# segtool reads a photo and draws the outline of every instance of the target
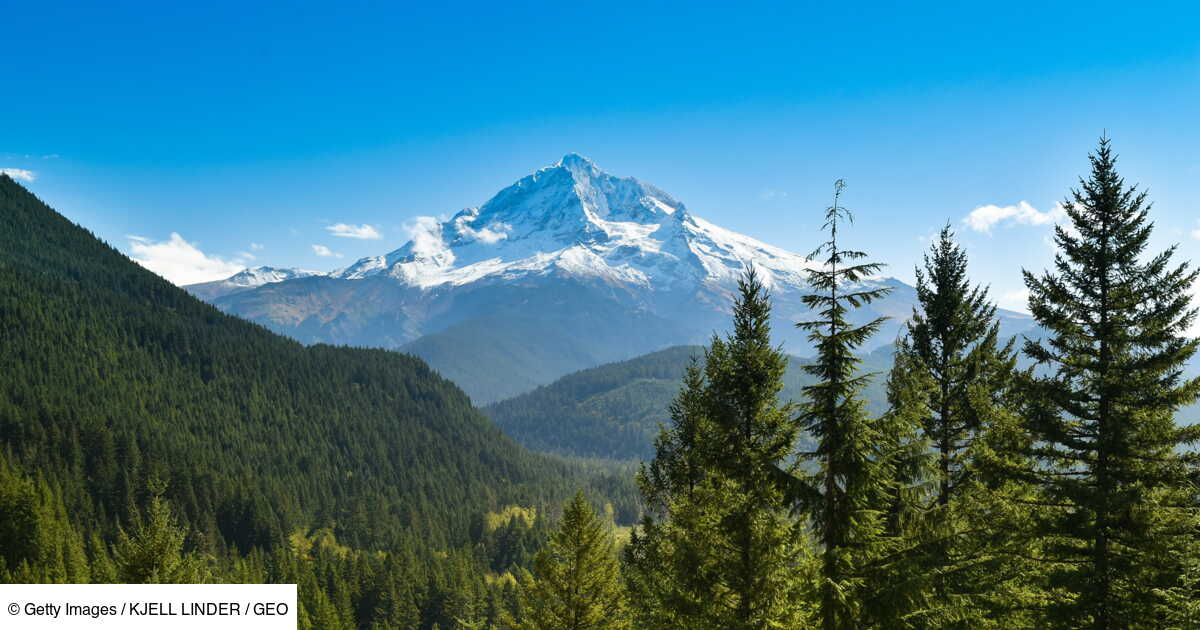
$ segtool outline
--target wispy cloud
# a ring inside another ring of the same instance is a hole
[[[377,240],[382,238],[382,235],[372,226],[368,224],[357,225],[341,223],[331,225],[325,228],[335,237],[351,238],[365,240]]]
[[[1029,312],[1028,301],[1030,293],[1029,288],[1023,288],[1017,290],[1004,292],[999,295],[997,302],[1000,307],[1019,312]]]
[[[1051,224],[1067,216],[1066,212],[1061,203],[1056,203],[1053,209],[1045,212],[1039,211],[1026,201],[1021,201],[1017,204],[1007,206],[987,205],[978,207],[969,213],[963,221],[967,226],[976,231],[986,233],[991,231],[993,227],[999,224],[1016,224],[1038,226]]]
[[[413,243],[412,253],[420,255],[430,256],[445,249],[442,237],[441,222],[438,217],[428,216],[417,216],[405,223],[402,228]]]
[[[3,174],[15,179],[23,180],[29,182],[33,182],[37,177],[36,173],[30,170],[14,168],[0,168],[0,174]]]
[[[1200,240],[1200,219],[1197,219],[1197,228],[1191,230],[1190,235],[1193,239]]]
[[[167,241],[155,241],[145,237],[129,235],[129,250],[134,261],[177,285],[183,285],[224,279],[244,269],[244,265],[234,261],[226,261],[216,256],[207,255],[194,244],[187,241],[178,233],[172,233]]]
[[[313,251],[317,256],[326,257],[342,258],[343,254],[334,252],[326,246],[317,244],[313,244],[312,247]]]
[[[248,245],[251,251],[259,251],[263,249],[264,245],[260,243],[252,242]]]
[[[766,189],[759,193],[759,200],[768,201],[787,198],[789,196],[789,192],[770,189]]]
[[[501,222],[494,222],[478,230],[472,227],[471,223],[475,217],[464,215],[455,220],[454,229],[465,238],[488,244],[493,244],[507,238],[512,229],[512,225]],[[440,243],[440,223],[432,217],[417,217],[418,224],[411,226],[405,226],[405,230],[414,240],[418,234],[428,234],[430,238],[435,239]],[[423,224],[419,223],[423,220]]]

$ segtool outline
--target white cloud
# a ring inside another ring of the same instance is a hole
[[[312,249],[317,256],[342,258],[343,254],[334,252],[324,245],[313,244]]]
[[[445,249],[442,239],[439,218],[431,216],[418,216],[405,223],[403,228],[413,242],[413,253],[420,255],[430,255]]]
[[[31,182],[35,181],[37,176],[35,172],[26,169],[10,168],[0,168],[0,174],[7,175],[12,178]]]
[[[507,238],[508,234],[512,229],[510,225],[502,223],[497,223],[479,230],[469,230],[469,233],[477,240],[487,244],[492,244]]]
[[[167,241],[156,241],[143,237],[130,235],[129,250],[134,261],[177,285],[183,285],[224,279],[243,270],[244,265],[205,254],[195,244],[187,242],[179,233],[172,233]]]
[[[253,242],[249,244],[250,251],[258,251],[263,249],[264,245],[260,243]]]
[[[325,227],[333,236],[366,240],[377,240],[382,238],[382,235],[372,226],[368,224],[356,225],[340,223]]]
[[[1028,301],[1030,293],[1029,288],[1023,288],[1017,290],[1005,292],[1000,295],[997,303],[1000,307],[1019,312],[1029,312]]]
[[[512,230],[512,226],[502,222],[495,222],[478,230],[471,227],[470,222],[475,218],[467,214],[455,220],[455,230],[464,237],[487,244],[493,244],[506,238]],[[435,238],[441,239],[437,234],[438,222],[432,217],[419,217],[418,220],[428,219],[433,222],[427,221],[423,231]],[[412,229],[408,229],[411,236],[414,232]]]
[[[788,197],[790,193],[783,191],[768,189],[760,192],[759,196],[760,200],[769,201],[779,199],[784,199]]]
[[[990,232],[995,225],[1003,223],[1011,223],[1038,226],[1050,224],[1066,217],[1066,212],[1061,203],[1056,203],[1052,210],[1045,212],[1041,212],[1025,201],[1021,201],[1016,205],[1005,206],[987,205],[978,207],[972,211],[962,221],[972,229],[979,232]]]

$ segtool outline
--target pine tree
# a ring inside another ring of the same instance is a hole
[[[792,406],[777,403],[787,359],[770,342],[770,298],[753,269],[739,281],[739,296],[734,307],[734,332],[726,339],[715,338],[705,353],[704,368],[694,364],[685,375],[683,388],[671,407],[672,425],[658,438],[656,459],[638,477],[650,513],[632,539],[627,554],[627,574],[638,605],[639,621],[646,627],[757,629],[802,626],[808,608],[800,600],[805,567],[802,523],[790,514],[790,482],[795,471],[793,454],[799,428]]]
[[[804,296],[804,302],[817,313],[817,319],[796,324],[807,331],[817,353],[815,361],[804,369],[818,381],[802,389],[808,398],[800,414],[805,428],[817,443],[814,451],[800,454],[803,461],[813,462],[817,471],[805,480],[801,502],[811,516],[817,541],[821,545],[820,570],[816,596],[819,624],[825,630],[846,630],[870,627],[867,602],[877,597],[870,594],[869,568],[883,551],[885,527],[884,513],[893,498],[894,454],[886,451],[886,438],[877,422],[867,417],[862,392],[872,375],[858,373],[859,358],[854,353],[881,327],[883,317],[855,327],[847,320],[848,311],[881,298],[890,290],[862,282],[882,268],[880,263],[860,262],[867,254],[842,248],[839,242],[839,224],[853,220],[851,213],[839,203],[845,182],[837,180],[833,204],[826,210],[823,228],[829,230],[829,238],[808,257],[825,256],[820,267],[809,271],[809,281],[816,293]]]
[[[1001,496],[995,489],[981,486],[976,444],[1008,408],[1006,399],[1011,392],[1016,358],[1012,340],[1001,346],[995,311],[984,287],[972,286],[967,275],[967,257],[946,225],[915,272],[919,308],[915,308],[904,338],[897,344],[896,363],[889,393],[894,414],[920,410],[915,420],[934,451],[933,490],[924,502],[923,525],[916,528],[919,540],[914,549],[922,558],[916,574],[929,577],[927,601],[917,613],[923,627],[952,628],[979,628],[989,610],[981,601],[995,596],[995,586],[1012,572],[1001,568],[1000,529],[1011,527],[988,506]],[[928,384],[917,391],[912,385],[919,382]]]
[[[150,583],[181,584],[205,582],[209,577],[205,559],[197,553],[184,551],[186,530],[178,525],[167,503],[162,497],[163,486],[151,487],[151,496],[145,519],[136,518],[133,535],[121,530],[112,554],[120,582],[137,584]]]
[[[868,579],[875,594],[870,603],[873,617],[888,615],[897,628],[923,628],[931,625],[920,621],[929,609],[927,560],[924,546],[937,536],[938,523],[929,518],[927,507],[931,483],[936,479],[930,441],[921,434],[921,422],[929,413],[928,404],[935,385],[928,373],[914,356],[901,349],[894,353],[894,363],[885,385],[889,409],[879,420],[880,453],[889,455],[885,505],[877,557],[868,568]]]
[[[710,554],[719,541],[712,523],[720,500],[711,500],[705,447],[712,442],[712,430],[704,408],[706,385],[702,366],[694,359],[684,374],[680,392],[670,405],[671,425],[663,428],[656,441],[656,457],[639,471],[637,481],[647,508],[639,527],[634,530],[625,551],[624,576],[631,594],[636,625],[643,628],[680,628],[696,629],[714,627],[724,603],[721,595],[720,580]]]
[[[1031,399],[1038,403],[1030,419],[1039,466],[1034,470],[1044,493],[1044,503],[1035,513],[1051,559],[1056,561],[1050,577],[1057,596],[1047,610],[1047,627],[1105,630],[1167,627],[1160,593],[1178,585],[1195,542],[1197,522],[1194,493],[1180,448],[1200,437],[1200,428],[1175,426],[1174,411],[1198,398],[1200,379],[1184,379],[1182,365],[1195,354],[1200,340],[1185,336],[1197,313],[1190,305],[1190,290],[1198,274],[1186,264],[1172,265],[1175,246],[1149,257],[1146,251],[1153,226],[1145,193],[1127,186],[1117,172],[1109,140],[1104,138],[1091,158],[1091,174],[1064,204],[1071,227],[1056,226],[1054,270],[1039,276],[1025,271],[1031,313],[1050,334],[1042,341],[1027,341],[1023,351],[1041,365],[1046,375],[1029,381]]]
[[[1001,348],[999,342],[999,324],[995,317],[995,306],[988,301],[987,288],[970,285],[967,273],[967,255],[954,241],[953,233],[947,224],[924,259],[924,270],[916,268],[917,292],[920,309],[915,309],[907,326],[908,342],[899,348],[916,357],[929,373],[936,385],[928,404],[930,413],[922,421],[923,429],[937,450],[938,470],[938,485],[935,504],[946,507],[967,476],[966,458],[971,444],[981,429],[981,411],[973,406],[970,391],[979,386],[1001,395],[1011,372],[1012,342]]]
[[[580,491],[565,507],[560,526],[544,549],[535,556],[533,575],[523,573],[518,593],[519,607],[522,617],[515,627],[525,630],[621,630],[629,627],[626,593],[620,580],[619,567],[611,535]]]

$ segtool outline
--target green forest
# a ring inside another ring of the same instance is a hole
[[[572,457],[595,458],[623,461],[648,461],[654,457],[654,442],[662,425],[668,424],[670,403],[678,392],[681,380],[691,362],[704,359],[704,348],[700,346],[675,346],[628,360],[611,363],[573,373],[532,391],[481,408],[497,426],[519,443],[532,450]],[[783,400],[799,400],[802,396],[802,387],[815,381],[803,368],[812,360],[788,355],[788,363],[779,397]],[[859,370],[867,373],[884,372],[891,368],[893,349],[890,345],[860,356]],[[864,390],[868,411],[881,414],[887,407],[885,385],[880,378],[869,382]]]
[[[303,627],[451,627],[478,619],[493,619],[505,598],[512,599],[513,568],[526,565],[545,537],[551,509],[582,486],[599,506],[612,505],[614,520],[631,524],[640,511],[636,489],[628,475],[530,453],[506,437],[473,407],[465,394],[410,355],[374,350],[302,345],[210,307],[146,270],[47,207],[8,177],[0,177],[0,486],[0,582],[113,582],[168,581],[278,582],[299,584]]]
[[[1149,245],[1154,227],[1148,196],[1121,178],[1110,142],[1104,138],[1090,156],[1091,170],[1067,196],[1051,269],[1022,271],[1038,338],[1002,339],[989,291],[970,279],[968,254],[948,226],[934,239],[916,271],[919,305],[887,360],[859,351],[882,323],[851,324],[853,311],[888,291],[866,282],[883,266],[852,246],[853,219],[837,181],[809,272],[811,319],[799,323],[815,349],[803,362],[784,354],[771,335],[771,294],[751,268],[739,282],[730,331],[701,348],[680,348],[584,372],[487,409],[509,438],[456,387],[407,354],[295,343],[209,307],[135,264],[0,175],[0,582],[297,582],[303,628],[863,630],[1002,629],[1182,630],[1200,628],[1200,482],[1194,448],[1200,427],[1176,421],[1178,411],[1200,398],[1200,381],[1185,370],[1200,345],[1188,332],[1197,319],[1190,293],[1200,271]],[[645,460],[638,470],[605,459]],[[653,402],[671,396],[665,415]]]

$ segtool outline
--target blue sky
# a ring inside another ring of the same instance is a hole
[[[1195,2],[944,4],[886,3],[290,3],[246,8],[240,3],[60,3],[46,1],[0,6],[6,25],[0,47],[7,68],[0,80],[0,168],[9,169],[52,206],[132,255],[176,261],[169,274],[178,280],[217,275],[242,263],[329,269],[400,246],[413,219],[480,204],[502,187],[572,150],[591,157],[607,171],[651,181],[718,225],[800,252],[810,251],[834,178],[848,180],[847,203],[860,218],[850,238],[908,281],[928,235],[951,220],[971,253],[974,274],[1008,307],[1020,306],[1020,268],[1043,269],[1055,205],[1087,168],[1086,155],[1104,130],[1113,138],[1126,178],[1151,190],[1159,247],[1177,241],[1184,256],[1200,259],[1200,11]]]

